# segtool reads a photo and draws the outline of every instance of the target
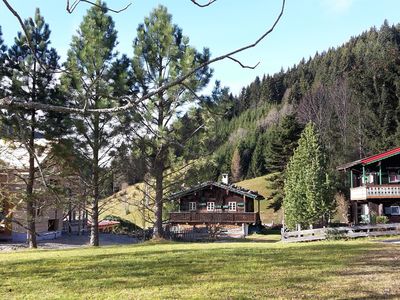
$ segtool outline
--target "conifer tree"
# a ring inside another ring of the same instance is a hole
[[[299,145],[295,151],[287,167],[284,191],[285,192],[284,205],[285,224],[288,228],[294,229],[298,223],[303,226],[311,225],[317,222],[326,222],[333,207],[333,198],[331,188],[326,162],[322,148],[319,142],[317,133],[314,124],[310,122],[305,128],[299,140]]]
[[[256,143],[256,145],[253,152],[251,157],[250,168],[250,177],[258,177],[264,175],[266,171],[265,166],[264,153],[264,146],[265,148],[264,141],[264,136],[260,133]]]
[[[139,117],[138,121],[140,129],[136,134],[140,136],[146,136],[141,139],[145,145],[143,155],[155,183],[152,185],[155,191],[154,201],[155,205],[155,223],[153,236],[159,238],[163,233],[163,205],[165,201],[166,188],[164,183],[167,170],[171,168],[171,149],[177,144],[175,127],[171,126],[175,118],[180,117],[180,112],[185,105],[194,101],[196,97],[192,94],[201,90],[208,83],[212,73],[209,68],[205,67],[186,79],[183,84],[174,86],[166,91],[159,92],[138,106]],[[135,89],[139,95],[144,95],[159,88],[168,82],[172,82],[195,67],[209,60],[210,54],[208,49],[204,49],[202,54],[189,45],[189,37],[182,35],[182,29],[172,23],[172,17],[164,6],[159,6],[151,12],[150,16],[145,18],[144,23],[139,25],[137,29],[137,37],[134,42],[134,56],[132,61],[133,69],[133,78],[136,83]]]
[[[120,95],[128,94],[128,75],[127,70],[129,62],[125,57],[118,59],[115,48],[117,41],[117,35],[112,18],[107,13],[106,5],[98,0],[97,5],[90,8],[84,17],[77,34],[73,37],[66,64],[68,71],[62,78],[63,91],[70,100],[72,106],[91,108],[110,108],[121,104]],[[106,170],[110,156],[110,151],[116,148],[121,128],[119,116],[111,114],[92,114],[81,116],[73,116],[72,122],[74,134],[74,138],[71,144],[75,157],[81,158],[79,174],[80,173],[90,190],[89,216],[91,223],[90,246],[99,246],[99,232],[98,228],[99,208],[99,201],[106,193],[105,185],[110,179],[111,173]]]
[[[5,64],[6,58],[6,52],[7,48],[2,37],[2,30],[0,25],[0,81],[1,83],[3,78],[6,74]],[[0,97],[3,97],[5,94],[5,89],[4,85],[0,85]],[[0,129],[1,127],[1,122],[0,124]]]
[[[48,24],[46,24],[38,8],[36,10],[34,18],[29,18],[24,22],[28,36],[23,33],[19,32],[15,39],[15,43],[8,51],[8,57],[5,64],[10,81],[9,92],[14,96],[25,100],[29,102],[38,102],[46,104],[58,104],[54,99],[57,91],[56,80],[53,70],[58,69],[58,56],[55,49],[50,47],[50,32]],[[37,248],[36,235],[36,227],[35,222],[36,216],[35,183],[38,177],[38,167],[35,156],[40,149],[36,142],[36,137],[40,135],[45,136],[48,140],[52,138],[50,132],[55,132],[53,127],[61,126],[60,122],[53,123],[51,119],[56,114],[34,110],[11,109],[13,110],[2,111],[2,120],[6,126],[12,129],[13,134],[6,137],[14,142],[20,143],[26,150],[28,154],[28,177],[26,180],[26,188],[25,192],[27,219],[27,237],[29,248]],[[29,38],[33,49],[29,47],[27,41]],[[4,47],[0,50],[4,51]]]
[[[301,132],[301,128],[293,115],[288,115],[282,119],[282,121],[277,125],[270,128],[266,135],[265,149],[264,153],[265,157],[265,164],[266,168],[269,173],[266,177],[266,184],[268,192],[266,199],[269,204],[268,206],[276,211],[281,208],[284,194],[283,187],[284,187],[285,169],[288,162],[293,153],[294,149],[297,145],[298,138]]]

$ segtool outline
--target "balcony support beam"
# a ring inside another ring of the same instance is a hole
[[[350,187],[353,188],[354,187],[353,178],[353,171],[354,170],[350,169]]]

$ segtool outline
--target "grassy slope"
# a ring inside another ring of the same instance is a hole
[[[139,245],[55,251],[28,251],[12,253],[0,253],[0,294],[5,299],[70,299],[74,298],[93,299],[251,299],[291,298],[330,299],[334,298],[347,299],[371,299],[388,297],[392,299],[400,297],[399,256],[399,245],[391,245],[365,240],[294,244],[247,243],[153,244],[149,243]]]
[[[269,191],[266,189],[265,176],[261,176],[253,179],[246,180],[236,183],[238,186],[255,191],[262,195],[266,197]],[[274,210],[267,207],[268,205],[267,201],[263,200],[265,201],[261,201],[261,218],[263,223],[269,223],[273,222],[277,224],[281,223],[282,215],[281,211],[274,212]]]
[[[128,220],[132,222],[141,227],[143,227],[144,223],[143,219],[142,214],[139,210],[137,203],[142,200],[144,196],[142,191],[144,186],[142,182],[134,185],[129,186],[126,188],[103,200],[105,206],[100,215],[100,219],[101,219],[108,215],[114,215]]]

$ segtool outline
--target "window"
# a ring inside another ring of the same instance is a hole
[[[400,207],[398,206],[391,206],[391,215],[400,215]]]
[[[189,202],[189,211],[196,211],[196,202]]]
[[[400,207],[398,206],[392,206],[388,207],[385,207],[384,210],[385,214],[388,215],[400,215]]]
[[[231,211],[236,211],[236,202],[229,202],[228,205],[228,210]]]
[[[207,211],[214,211],[215,209],[215,202],[207,202]]]
[[[399,183],[400,181],[400,175],[394,172],[389,172],[389,183]]]
[[[49,219],[48,222],[48,231],[57,231],[58,229],[58,219]]]

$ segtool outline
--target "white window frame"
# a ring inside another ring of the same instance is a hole
[[[215,202],[207,202],[207,211],[215,211]]]
[[[197,207],[196,202],[189,202],[189,211],[196,211]]]
[[[237,203],[235,202],[228,202],[228,211],[237,211]]]

